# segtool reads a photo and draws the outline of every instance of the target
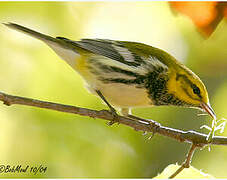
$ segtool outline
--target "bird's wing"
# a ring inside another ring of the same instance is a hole
[[[92,52],[112,59],[127,65],[130,66],[140,66],[142,62],[143,64],[143,59],[137,54],[132,51],[131,51],[125,47],[124,46],[121,41],[108,40],[100,39],[83,39],[80,41],[73,41],[77,44],[82,48],[83,48]]]
[[[112,59],[122,63],[128,66],[135,67],[147,67],[151,70],[158,69],[156,68],[162,67],[167,70],[168,68],[167,64],[161,60],[166,58],[162,56],[164,55],[168,55],[168,54],[161,50],[148,45],[142,44],[142,43],[123,41],[118,41],[102,39],[83,39],[80,41],[72,41],[74,42],[80,46],[80,47],[92,52]],[[165,54],[162,53],[164,52]]]

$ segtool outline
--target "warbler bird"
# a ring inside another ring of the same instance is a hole
[[[120,108],[122,115],[129,116],[131,108],[141,107],[162,106],[176,106],[197,108],[207,112],[212,118],[216,119],[216,116],[210,105],[207,91],[205,86],[198,76],[168,53],[160,49],[144,44],[136,42],[120,41],[104,39],[83,39],[79,41],[75,41],[62,37],[52,37],[38,32],[17,24],[11,23],[4,24],[13,29],[20,31],[36,38],[46,43],[51,48],[64,60],[83,77],[90,92],[101,97],[104,102],[110,107],[111,111],[116,112],[112,106]]]

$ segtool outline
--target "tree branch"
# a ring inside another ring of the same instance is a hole
[[[10,95],[0,92],[0,99],[4,104],[9,106],[15,104],[30,106],[54,110],[62,112],[71,113],[94,118],[98,118],[110,121],[116,120],[120,123],[131,127],[138,131],[151,132],[155,133],[177,140],[177,141],[190,143],[202,147],[209,144],[217,145],[227,145],[227,137],[219,136],[214,136],[210,143],[208,143],[207,139],[207,135],[193,131],[184,131],[167,127],[162,126],[154,121],[150,120],[144,120],[136,121],[132,119],[118,115],[117,117],[110,112],[106,110],[100,110],[100,111],[83,108],[67,105],[49,102],[37,100],[29,98],[22,97]]]
[[[192,144],[190,149],[186,157],[185,161],[177,171],[170,176],[169,179],[171,179],[177,176],[183,169],[191,167],[190,166],[191,160],[195,151],[197,147],[197,146],[196,144]]]

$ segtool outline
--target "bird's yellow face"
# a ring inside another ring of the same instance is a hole
[[[216,120],[216,116],[209,103],[209,102],[208,94],[206,88],[201,80],[194,73],[187,69],[186,70],[184,69],[183,71],[179,71],[171,73],[173,75],[171,75],[167,85],[167,88],[169,92],[182,101],[186,103],[186,105],[204,110],[205,111],[212,117]]]

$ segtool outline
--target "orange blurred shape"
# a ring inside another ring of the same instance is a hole
[[[192,1],[180,1],[182,2],[176,1],[171,1],[173,2],[169,2],[172,9],[173,9],[189,17],[194,23],[199,30],[201,32],[206,36],[210,36],[213,31],[214,31],[218,24],[221,20],[223,18],[224,14],[227,15],[227,2],[205,1],[196,2]]]
[[[227,17],[227,7],[225,8],[224,9],[223,14],[226,19]]]
[[[216,14],[215,5],[216,7],[216,2],[177,2],[172,1],[174,2],[170,2],[172,7],[179,12],[186,15],[190,17],[196,25],[197,26],[202,27],[206,26],[215,18]]]

